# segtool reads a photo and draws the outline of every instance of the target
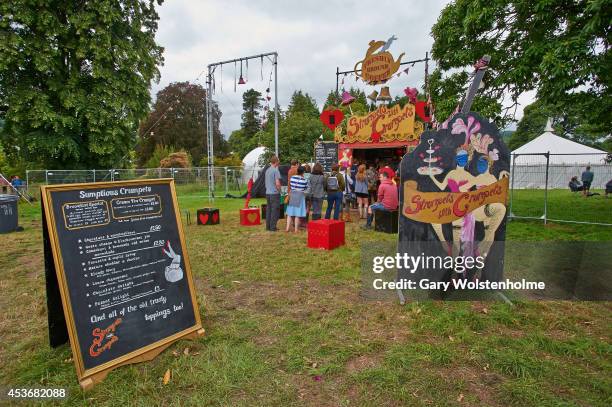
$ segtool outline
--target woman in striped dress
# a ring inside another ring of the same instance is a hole
[[[300,166],[297,170],[297,174],[291,177],[289,181],[290,185],[290,191],[289,202],[285,212],[287,217],[286,232],[290,232],[292,220],[294,223],[294,231],[298,233],[299,223],[299,218],[306,217],[306,211],[305,196],[304,192],[307,188],[307,182],[303,175],[304,175],[304,167]]]

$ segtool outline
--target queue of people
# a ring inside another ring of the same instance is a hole
[[[394,178],[396,173],[389,165],[377,169],[374,164],[357,163],[353,166],[344,166],[341,170],[338,164],[332,165],[330,173],[325,175],[321,163],[315,163],[312,168],[308,165],[302,165],[296,160],[292,160],[288,175],[287,195],[284,200],[287,219],[285,232],[297,232],[306,226],[308,215],[313,220],[321,220],[323,212],[323,200],[327,202],[324,219],[351,221],[350,211],[355,208],[361,220],[366,220],[363,228],[370,229],[376,211],[393,211],[398,209],[398,182]],[[270,166],[264,175],[265,181],[267,205],[266,214],[266,231],[277,231],[277,224],[280,211],[281,187],[278,157],[273,156],[270,160]]]

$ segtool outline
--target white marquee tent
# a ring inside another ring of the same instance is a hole
[[[591,165],[591,169],[595,174],[592,188],[603,188],[606,183],[612,176],[612,165],[606,163],[607,152],[578,143],[558,136],[554,134],[551,123],[549,119],[543,134],[522,146],[512,152],[512,164],[514,168],[514,188],[546,188],[546,166],[547,160],[545,154],[549,153],[548,188],[566,188],[571,177],[581,175],[587,165]]]

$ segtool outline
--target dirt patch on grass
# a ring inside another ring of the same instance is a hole
[[[436,374],[448,380],[462,380],[468,388],[462,393],[467,400],[462,400],[464,404],[472,404],[471,398],[476,398],[476,405],[497,406],[502,406],[497,400],[496,388],[501,385],[504,379],[499,375],[493,372],[488,371],[488,369],[473,366],[463,365],[458,367],[437,369]]]
[[[297,390],[297,396],[301,405],[323,407],[344,405],[343,400],[346,400],[339,388],[339,383],[329,377],[306,375],[293,375],[292,381]]]
[[[382,359],[382,355],[375,354],[377,355],[362,355],[351,359],[347,362],[346,367],[346,371],[349,373],[354,373],[359,372],[363,370],[373,368],[379,365]]]

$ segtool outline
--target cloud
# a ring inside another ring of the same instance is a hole
[[[364,55],[370,40],[385,40],[394,34],[398,38],[389,49],[395,57],[405,51],[404,61],[424,58],[433,43],[430,31],[445,3],[441,0],[425,1],[389,1],[365,2],[332,0],[322,1],[217,1],[172,0],[164,3],[158,10],[160,17],[157,42],[164,47],[165,65],[160,69],[161,81],[152,87],[153,95],[173,81],[193,81],[211,63],[273,51],[279,52],[278,81],[280,108],[286,108],[293,92],[300,89],[310,94],[321,107],[328,93],[336,87],[336,68],[351,70]],[[242,92],[252,87],[263,93],[268,86],[272,64],[266,60],[261,68],[259,60],[250,60],[248,70],[243,65],[243,74],[248,77],[247,85],[238,86],[234,93],[234,75],[239,76],[240,66],[226,65],[215,73],[216,91],[214,97],[218,102],[222,111],[221,131],[227,136],[239,127],[242,107]],[[420,63],[411,68],[408,75],[393,79],[389,84],[392,96],[402,95],[405,86],[422,87],[424,76],[424,64]],[[345,87],[356,86],[370,93],[374,88],[346,76]],[[205,84],[203,74],[197,83]]]

